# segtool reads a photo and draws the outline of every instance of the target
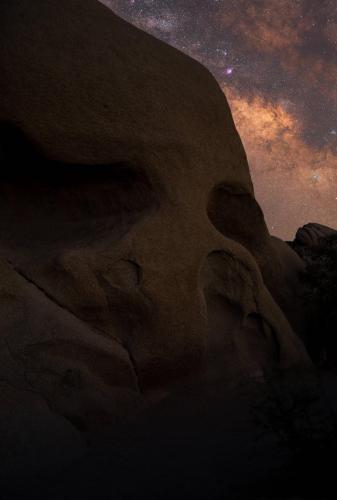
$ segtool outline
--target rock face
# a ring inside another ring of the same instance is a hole
[[[323,240],[332,236],[336,236],[337,232],[336,230],[327,226],[316,223],[309,223],[298,229],[294,241],[289,243],[292,249],[302,258],[309,256],[314,252]]]
[[[1,5],[0,48],[0,119],[1,123],[0,246],[0,346],[0,367],[4,390],[0,392],[1,412],[22,404],[45,415],[45,432],[50,436],[55,425],[73,438],[76,456],[78,433],[140,409],[170,390],[170,383],[195,372],[209,378],[222,376],[229,384],[250,377],[262,377],[275,370],[308,365],[307,355],[278,305],[287,313],[300,260],[288,246],[270,236],[254,194],[245,154],[224,95],[209,72],[195,61],[126,23],[94,0],[3,0]],[[25,410],[18,428],[25,425]]]

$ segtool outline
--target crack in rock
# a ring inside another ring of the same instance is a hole
[[[141,393],[142,392],[140,387],[139,380],[139,376],[136,362],[132,355],[130,350],[126,344],[116,337],[96,327],[89,325],[68,308],[61,303],[52,295],[47,291],[40,285],[27,275],[19,268],[12,263],[8,258],[6,261],[11,267],[19,276],[25,280],[25,282],[35,287],[39,292],[43,294],[46,299],[50,301],[55,305],[73,317],[87,328],[93,331],[95,331],[100,335],[109,340],[115,341],[117,343],[123,348],[127,355],[129,360],[136,379],[136,387],[138,392]]]

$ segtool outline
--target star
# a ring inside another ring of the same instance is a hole
[[[320,174],[313,174],[311,177],[312,181],[315,183],[319,182],[321,178]]]

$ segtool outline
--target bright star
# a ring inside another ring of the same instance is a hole
[[[311,177],[312,181],[316,183],[317,181],[318,183],[321,177],[319,174],[313,174]]]

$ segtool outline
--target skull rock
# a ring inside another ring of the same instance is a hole
[[[197,62],[121,20],[95,0],[7,0],[2,3],[0,56],[2,77],[0,88],[1,153],[1,305],[2,379],[20,391],[33,391],[49,404],[49,410],[80,426],[142,409],[149,390],[156,388],[165,391],[171,381],[197,371],[204,371],[207,377],[224,377],[234,382],[246,377],[263,377],[266,373],[294,365],[307,366],[307,355],[264,283],[258,264],[268,285],[268,273],[279,261],[261,211],[255,199],[246,157],[224,95],[209,72]],[[276,281],[282,282],[282,270]]]

